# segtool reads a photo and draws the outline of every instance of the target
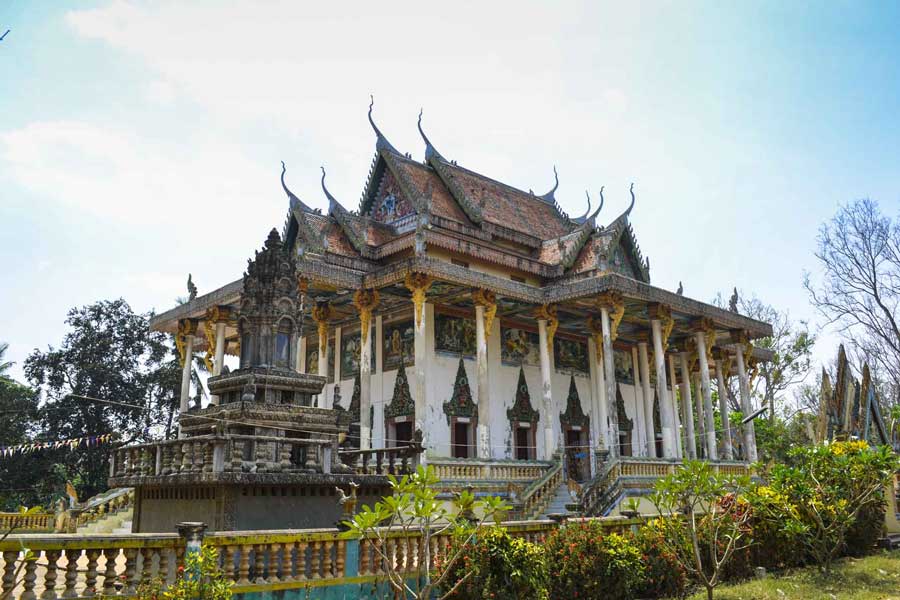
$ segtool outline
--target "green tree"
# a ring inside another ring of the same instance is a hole
[[[148,330],[150,314],[136,314],[123,299],[99,302],[70,311],[65,322],[70,327],[60,347],[34,351],[25,361],[25,373],[31,384],[43,392],[44,402],[40,411],[40,429],[37,439],[51,441],[112,433],[118,434],[122,443],[149,440],[152,429],[164,424],[176,401],[177,380],[172,381],[172,362],[177,363],[166,335]],[[55,453],[60,476],[73,482],[83,498],[105,489],[108,470],[109,444]]]
[[[650,498],[660,515],[667,532],[661,539],[686,570],[706,588],[708,600],[712,600],[714,588],[721,582],[724,571],[735,552],[750,546],[745,532],[750,514],[740,497],[750,486],[750,477],[727,475],[716,472],[710,464],[700,461],[688,461],[673,473],[657,481],[654,492]]]
[[[9,348],[9,344],[4,342],[5,343],[0,343],[0,379],[9,379],[8,372],[14,364],[13,362],[5,360],[5,355]]]
[[[49,505],[53,493],[58,487],[54,477],[47,475],[53,463],[51,457],[42,453],[25,454],[18,452],[0,457],[0,510],[10,511],[22,506]],[[30,442],[38,430],[39,399],[37,391],[12,380],[0,378],[0,447],[16,446]]]
[[[412,598],[416,600],[429,600],[436,597],[442,600],[450,598],[471,575],[467,573],[446,591],[441,588],[464,553],[466,547],[491,519],[499,522],[508,509],[501,499],[493,496],[477,501],[471,491],[463,491],[457,494],[454,510],[449,510],[444,501],[437,498],[438,479],[432,468],[419,466],[414,474],[404,476],[399,480],[389,475],[393,493],[371,507],[367,505],[346,524],[353,535],[377,540],[373,547],[385,569],[392,592],[389,597]],[[389,545],[386,539],[399,535],[405,539],[421,534],[424,559],[417,572],[408,572],[385,553]],[[433,537],[452,535],[456,541],[441,558],[441,573],[432,578],[435,557],[431,555]]]

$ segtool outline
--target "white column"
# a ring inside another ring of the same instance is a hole
[[[708,460],[717,460],[718,456],[715,432],[715,425],[713,407],[711,393],[711,387],[708,358],[706,352],[706,340],[704,331],[695,332],[695,342],[697,346],[701,387],[705,417],[705,433],[707,448],[707,456]]]
[[[656,457],[654,412],[653,407],[654,398],[650,382],[650,377],[648,353],[647,342],[642,341],[638,343],[638,352],[640,360],[640,365],[641,377],[643,384],[643,409],[645,426],[646,448],[646,456],[651,457]]]
[[[654,353],[657,381],[657,395],[659,399],[661,424],[663,439],[663,457],[668,458],[675,458],[676,449],[673,407],[668,397],[667,380],[665,361],[665,350],[662,344],[661,320],[657,319],[651,319],[651,326],[654,348]]]
[[[484,459],[491,458],[489,426],[491,422],[490,417],[490,403],[488,365],[487,338],[485,328],[485,306],[476,303],[475,310],[476,332],[476,356],[478,411],[477,434],[477,456]]]
[[[611,458],[620,455],[618,431],[618,416],[616,404],[616,386],[613,347],[611,335],[611,326],[608,308],[601,306],[601,322],[603,345],[603,359],[608,423],[607,436],[607,442]]]
[[[753,411],[751,402],[749,381],[744,360],[744,350],[741,344],[736,344],[735,346],[737,368],[740,387],[742,411],[746,419]],[[745,460],[755,463],[758,459],[755,437],[755,429],[753,421],[749,421],[743,425],[745,455]]]
[[[188,411],[189,405],[190,392],[192,368],[194,335],[190,333],[185,335],[184,352],[185,357],[182,371],[182,375],[179,411],[180,409],[178,432],[179,437],[183,437],[181,426],[181,420]]]
[[[698,458],[694,424],[690,375],[687,356],[687,352],[680,352],[679,357],[681,377],[681,393],[683,417],[683,421],[685,429],[685,437],[687,444],[687,457],[692,460]]]
[[[723,425],[723,458],[726,460],[733,460],[733,447],[731,430],[729,418],[728,395],[727,387],[722,360],[716,360],[715,365],[716,371],[720,413]]]
[[[328,369],[329,343],[329,337],[327,333],[325,334],[324,341],[320,339],[319,344],[318,375],[323,376],[326,382],[319,397],[318,396],[317,406],[321,408],[327,408],[327,390],[329,373]]]
[[[684,459],[683,436],[683,432],[682,425],[676,391],[677,387],[677,381],[675,367],[675,358],[671,353],[668,358],[670,393],[674,415],[676,432],[677,458]]]
[[[306,337],[300,337],[298,344],[298,351],[295,363],[297,372],[304,374],[306,373],[306,364],[307,342]]]
[[[220,320],[215,323],[215,332],[216,336],[215,341],[213,371],[212,375],[217,376],[221,374],[224,362],[225,340],[225,335],[226,321]],[[210,401],[212,405],[219,405],[219,395],[210,395]]]
[[[596,342],[592,344],[595,350],[594,359],[595,363],[594,368],[596,378],[594,383],[597,402],[596,412],[597,416],[597,429],[598,449],[603,448],[609,449],[610,441],[608,434],[609,427],[608,422],[608,405],[606,397],[606,390],[604,361],[602,345],[602,338],[601,343],[598,349]]]
[[[591,477],[596,476],[596,451],[600,449],[603,443],[603,433],[605,429],[605,415],[600,386],[602,368],[600,364],[595,338],[591,337],[588,340],[589,367],[591,398],[590,418],[591,430],[591,446],[590,450],[591,464]]]
[[[695,427],[697,440],[698,458],[703,457],[708,458],[705,447],[705,428],[702,393],[700,387],[700,378],[699,373],[692,373],[691,376],[693,387],[696,415]]]
[[[427,454],[427,443],[429,436],[425,426],[426,408],[428,348],[427,335],[429,317],[428,304],[423,304],[421,317],[418,322],[414,321],[415,328],[414,343],[414,400],[415,406],[414,431],[421,431]],[[428,455],[421,457],[423,464]]]
[[[539,337],[539,349],[542,389],[542,412],[544,416],[544,449],[543,460],[550,460],[556,448],[553,429],[554,409],[553,410],[549,349],[546,319],[538,319]]]
[[[371,448],[371,436],[372,428],[370,408],[371,404],[371,381],[372,347],[372,325],[370,320],[369,327],[360,330],[361,341],[360,362],[360,449],[366,449]]]
[[[631,346],[632,366],[632,374],[634,385],[635,398],[634,403],[635,403],[632,439],[632,452],[634,456],[645,456],[646,445],[644,419],[644,411],[643,392],[644,384],[640,370],[637,348],[636,346]],[[637,443],[637,450],[634,450],[635,440]]]

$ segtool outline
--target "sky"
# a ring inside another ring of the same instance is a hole
[[[884,2],[384,2],[35,2],[0,0],[0,69],[0,341],[7,341],[15,378],[31,350],[61,343],[67,310],[103,299],[123,297],[138,311],[165,311],[183,294],[188,272],[203,294],[240,277],[248,257],[285,218],[288,203],[278,180],[283,159],[291,189],[311,206],[328,207],[319,185],[320,164],[327,168],[329,190],[348,208],[356,208],[373,157],[375,138],[365,117],[371,93],[375,98],[375,119],[394,147],[421,158],[425,149],[415,126],[420,107],[429,139],[449,160],[515,186],[541,193],[552,187],[554,164],[561,174],[557,200],[573,216],[585,211],[584,193],[606,188],[606,218],[611,220],[628,205],[628,185],[634,181],[637,200],[631,219],[655,284],[706,301],[734,287],[814,324],[820,323],[801,285],[804,271],[818,274],[814,253],[817,230],[843,203],[870,196],[891,216],[900,211],[900,35],[900,4]],[[815,352],[818,361],[835,355],[835,338],[826,331]]]

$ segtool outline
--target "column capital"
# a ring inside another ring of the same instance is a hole
[[[378,291],[374,289],[370,290],[360,289],[355,292],[353,298],[353,304],[356,307],[360,317],[361,333],[363,340],[368,339],[371,322],[371,318],[373,310],[380,303],[380,296]]]
[[[423,308],[425,301],[427,292],[433,282],[433,278],[425,273],[411,272],[406,275],[404,282],[407,289],[411,292],[415,310],[415,323],[417,328],[421,326]]]
[[[535,311],[535,318],[539,320],[543,320],[547,322],[547,349],[552,351],[554,338],[559,325],[559,322],[557,316],[557,307],[553,304],[546,304],[538,307]]]
[[[731,341],[735,344],[746,345],[750,342],[750,338],[748,333],[746,330],[738,329],[734,329],[729,332]]]
[[[621,294],[614,292],[605,292],[597,296],[595,300],[597,308],[608,311],[611,320],[610,327],[610,337],[613,342],[618,338],[618,328],[624,316],[625,310],[624,298]]]
[[[710,319],[706,317],[694,318],[690,323],[690,330],[693,332],[700,332],[708,334],[712,333],[714,335],[716,331],[714,322]]]
[[[634,337],[639,345],[646,345],[652,342],[651,332],[645,330],[641,330],[643,331],[636,332]]]
[[[493,323],[497,309],[497,302],[496,294],[490,290],[482,289],[475,289],[471,295],[474,305],[483,307],[485,310],[485,320],[484,325],[486,337],[490,337]]]
[[[649,303],[647,306],[647,311],[648,317],[652,320],[666,320],[667,318],[671,318],[671,308],[667,305],[659,303]]]
[[[215,324],[223,321],[227,322],[233,319],[235,315],[231,308],[227,306],[214,306],[207,310],[205,317],[205,321]]]

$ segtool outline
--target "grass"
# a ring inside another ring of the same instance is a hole
[[[826,580],[815,568],[806,568],[778,574],[769,574],[765,579],[749,581],[739,584],[718,586],[713,597],[718,600],[900,600],[900,551],[882,553],[861,559],[844,559],[836,562],[832,576]],[[691,596],[691,600],[707,600],[704,592]]]

